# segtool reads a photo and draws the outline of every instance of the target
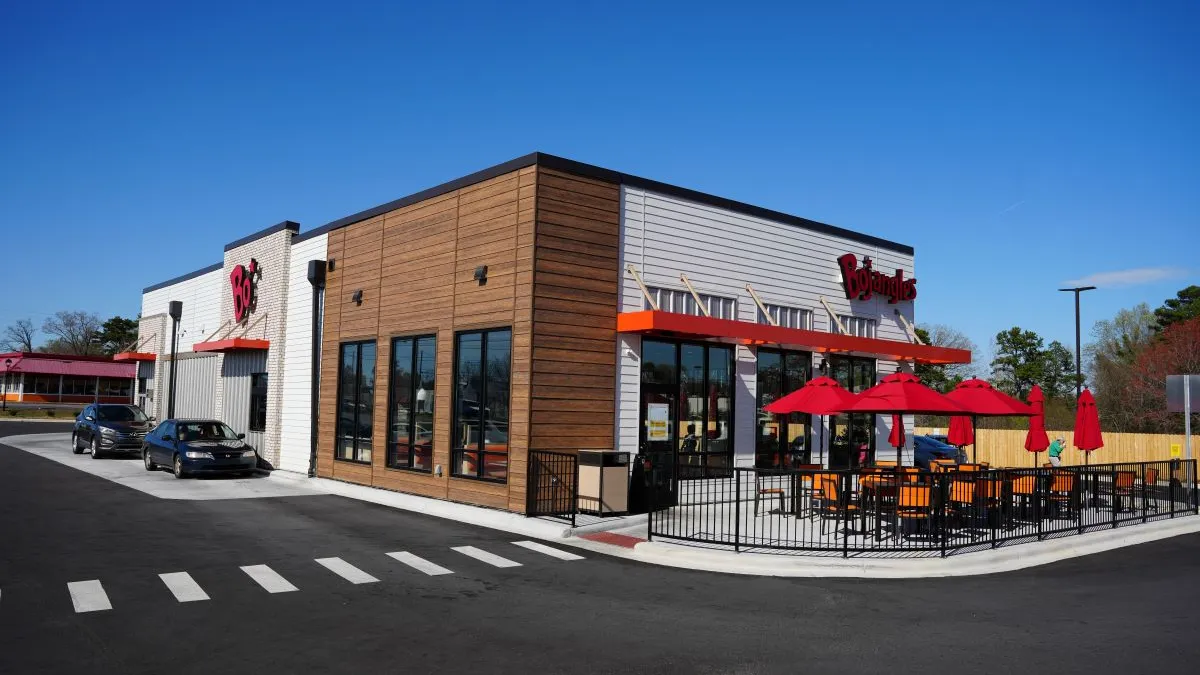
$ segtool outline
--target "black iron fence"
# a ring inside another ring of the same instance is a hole
[[[739,550],[786,550],[828,555],[879,554],[941,555],[1028,542],[1200,513],[1196,460],[1164,461],[1047,468],[997,469],[967,465],[934,472],[905,468],[860,469],[855,471],[734,469],[728,477],[677,481],[670,505],[651,503],[648,537],[726,546]]]
[[[578,460],[576,455],[544,451],[530,451],[529,456],[527,494],[527,515],[533,517],[549,517],[565,519],[575,526],[578,500]]]

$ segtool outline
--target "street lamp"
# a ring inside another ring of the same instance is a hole
[[[1080,293],[1097,288],[1094,286],[1083,286],[1085,287],[1063,288],[1057,289],[1061,292],[1073,292],[1075,304],[1075,347],[1076,369],[1076,399],[1077,403],[1080,395],[1082,386],[1081,363],[1080,324]]]
[[[170,301],[168,313],[172,320],[171,358],[168,391],[167,419],[174,419],[175,407],[177,345],[177,328],[182,315],[183,302],[179,301]]]
[[[4,392],[2,397],[0,397],[0,405],[5,412],[7,409],[7,392],[9,377],[9,373],[12,362],[12,358],[7,358],[5,361],[4,388]]]

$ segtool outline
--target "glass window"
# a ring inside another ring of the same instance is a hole
[[[846,328],[846,334],[860,337],[875,338],[877,334],[876,329],[877,324],[876,320],[862,317],[857,317],[849,315],[837,315],[841,322]],[[831,331],[835,333],[842,334],[835,321],[831,323]]]
[[[435,357],[435,338],[431,336],[397,338],[393,340],[391,358],[389,442],[387,462],[389,467],[431,471],[436,362]]]
[[[338,411],[335,458],[343,460],[370,463],[372,458],[372,444],[376,346],[374,342],[342,343],[340,350],[338,385]]]
[[[660,310],[670,312],[702,316],[703,314],[690,291],[648,287],[650,294],[655,298]],[[732,320],[736,319],[736,301],[730,298],[698,293],[701,302],[712,317]],[[649,309],[649,301],[644,304]]]
[[[38,375],[34,375],[26,378],[28,385],[26,393],[49,395],[57,395],[59,392],[60,376]]]
[[[764,407],[803,386],[811,377],[812,356],[806,352],[787,352],[759,348],[757,374],[757,415],[759,428],[756,437],[756,468],[791,468],[812,462],[810,450],[810,416],[802,413],[780,415],[764,412]]]
[[[726,476],[733,465],[732,428],[733,394],[733,349],[727,346],[664,342],[644,339],[642,353],[642,373],[643,391],[654,390],[656,406],[677,400],[676,410],[666,413],[672,427],[667,433],[654,425],[663,423],[661,419],[650,419],[647,405],[642,405],[643,440],[672,435],[675,443],[665,449],[668,453],[673,448],[680,479]]]
[[[97,419],[103,421],[144,422],[148,421],[148,417],[138,408],[133,406],[115,405],[101,405],[88,408]]]
[[[452,474],[456,476],[501,481],[507,480],[512,337],[511,328],[485,331],[461,333],[456,336],[455,355],[455,391]]]
[[[875,458],[875,414],[856,413],[834,416],[831,420],[830,468],[850,468],[859,467],[873,462]],[[830,356],[829,360],[831,377],[852,393],[859,393],[875,385],[876,362],[872,359],[838,356]]]
[[[252,373],[251,377],[250,404],[248,427],[249,431],[265,431],[267,412],[267,401],[268,375],[264,373]]]
[[[769,315],[779,326],[798,329],[811,330],[813,313],[809,310],[766,304],[765,306]],[[757,313],[757,321],[761,324],[771,324],[760,308]]]

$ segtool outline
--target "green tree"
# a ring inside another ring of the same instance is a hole
[[[917,364],[914,372],[925,385],[943,392],[949,392],[960,382],[975,374],[974,362],[966,364],[949,364],[945,365],[925,364]],[[968,350],[974,355],[976,348],[973,342],[958,330],[941,324],[923,324],[914,328],[919,339],[926,344]]]
[[[1085,348],[1087,370],[1100,414],[1105,421],[1106,427],[1119,432],[1142,431],[1145,411],[1139,409],[1129,397],[1132,368],[1138,356],[1155,338],[1156,317],[1145,302],[1132,308],[1119,310],[1114,318],[1097,322],[1092,330],[1094,341]]]
[[[1075,363],[1074,352],[1060,342],[1056,340],[1050,343],[1042,353],[1042,377],[1040,383],[1047,397],[1052,398],[1074,398],[1076,383]]]
[[[1200,286],[1191,285],[1178,292],[1175,298],[1167,299],[1162,306],[1155,310],[1154,314],[1157,322],[1157,330],[1162,331],[1172,324],[1188,320],[1200,316]]]
[[[138,322],[133,319],[127,319],[120,316],[115,316],[104,322],[98,336],[103,353],[110,356],[120,352],[136,342],[138,335]]]
[[[1014,327],[995,336],[995,357],[991,363],[993,385],[1006,393],[1024,399],[1033,385],[1043,381],[1045,373],[1044,339],[1035,332]]]

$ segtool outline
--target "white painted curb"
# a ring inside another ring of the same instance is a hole
[[[1009,572],[1167,538],[1200,532],[1200,516],[1182,516],[1174,519],[1056,539],[940,558],[854,558],[802,556],[783,554],[739,553],[652,541],[637,544],[631,557],[644,562],[682,568],[734,574],[791,577],[925,578],[934,577],[969,576]]]

